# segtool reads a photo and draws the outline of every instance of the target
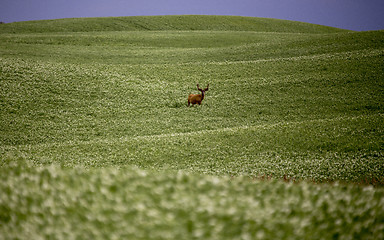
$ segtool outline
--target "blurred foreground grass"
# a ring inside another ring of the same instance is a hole
[[[384,239],[384,189],[367,186],[315,184],[309,183],[286,183],[278,181],[255,181],[248,178],[231,178],[206,175],[197,175],[179,171],[162,172],[129,168],[122,169],[108,168],[96,169],[72,168],[68,169],[53,165],[41,167],[30,167],[25,161],[12,159],[6,161],[0,169],[0,233],[0,239]]]

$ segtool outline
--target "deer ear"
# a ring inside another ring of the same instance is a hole
[[[206,91],[208,91],[209,84],[208,84],[205,90]]]

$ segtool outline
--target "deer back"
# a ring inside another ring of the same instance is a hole
[[[193,104],[200,103],[201,103],[202,99],[202,95],[200,94],[190,94],[188,98],[188,101]]]

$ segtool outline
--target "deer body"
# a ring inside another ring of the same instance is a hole
[[[196,104],[201,105],[202,100],[203,100],[205,95],[205,91],[208,91],[209,83],[207,87],[207,89],[206,87],[203,91],[203,89],[199,88],[199,84],[197,84],[197,88],[200,92],[201,90],[201,94],[190,94],[188,97],[188,106],[190,106],[190,104],[194,105]]]

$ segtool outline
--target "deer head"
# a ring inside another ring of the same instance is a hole
[[[200,94],[190,94],[188,97],[188,105],[189,107],[191,103],[192,105],[196,104],[201,105],[202,100],[204,99],[205,93],[207,90],[208,92],[209,83],[207,86],[204,90],[199,87],[199,84],[197,84],[197,89],[202,93]]]

